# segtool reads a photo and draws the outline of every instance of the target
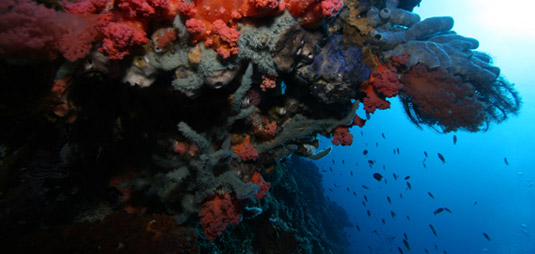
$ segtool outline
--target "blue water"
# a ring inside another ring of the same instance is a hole
[[[349,147],[336,147],[330,155],[316,163],[319,167],[328,171],[324,176],[325,195],[346,209],[354,226],[347,229],[351,244],[351,253],[399,253],[398,246],[405,253],[424,253],[424,247],[431,253],[485,253],[493,254],[522,253],[535,253],[535,134],[532,130],[535,123],[535,95],[533,70],[535,55],[529,48],[535,40],[534,36],[522,34],[515,38],[506,31],[501,31],[497,28],[490,33],[484,23],[473,21],[479,14],[472,8],[455,8],[465,1],[446,1],[449,3],[434,3],[425,0],[421,7],[414,10],[423,17],[447,15],[455,17],[456,23],[454,29],[462,35],[477,38],[480,42],[480,50],[488,52],[495,58],[495,65],[500,67],[504,76],[517,86],[524,103],[518,117],[512,117],[502,124],[491,126],[487,132],[479,133],[464,132],[441,134],[429,128],[419,129],[409,122],[397,98],[392,99],[392,109],[376,112],[363,128],[355,127],[351,130],[354,136],[353,145]],[[448,207],[453,213],[443,212],[434,216],[435,209]],[[377,172],[385,177],[380,183],[372,175]],[[411,251],[402,243],[405,232]],[[437,232],[437,238],[433,234],[428,224],[433,225]],[[439,160],[437,153],[444,155],[446,164]],[[324,139],[321,143],[325,146],[330,145],[330,140]],[[365,207],[362,203],[365,194],[368,200]],[[453,135],[457,136],[457,144],[453,145]],[[424,168],[424,150],[428,153]],[[412,185],[412,190],[407,190],[407,181]],[[483,235],[483,231],[491,238],[489,242]],[[387,203],[387,195],[391,198],[392,204]],[[396,217],[392,218],[390,211],[395,211]],[[393,177],[393,173],[400,176],[396,181]],[[397,147],[400,151],[399,155],[393,152]],[[368,160],[374,160],[374,164],[370,167]],[[369,151],[367,156],[362,155],[365,149]],[[369,190],[363,189],[361,185],[369,186]],[[508,159],[509,165],[505,165],[504,158]],[[435,198],[428,196],[427,192],[431,192]],[[368,209],[372,213],[370,218],[367,214]],[[359,233],[356,228],[356,224],[361,228]],[[359,115],[364,116],[364,112],[358,111]],[[328,170],[333,167],[333,174]]]

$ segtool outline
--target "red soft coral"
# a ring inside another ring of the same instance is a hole
[[[331,18],[337,15],[340,10],[343,6],[343,0],[325,0],[321,1],[317,0],[284,0],[286,4],[286,7],[294,18],[301,18],[301,25],[307,28],[317,28],[321,23],[323,19]]]
[[[402,84],[398,79],[397,71],[394,67],[388,68],[381,64],[377,70],[373,72],[371,76],[369,81],[377,91],[386,97],[393,97],[397,95],[400,89],[404,88]]]
[[[226,193],[223,195],[216,195],[212,200],[205,202],[203,207],[197,216],[201,217],[200,223],[203,228],[204,234],[209,242],[220,236],[221,234],[226,228],[228,224],[238,224],[241,220],[241,214],[236,210],[235,203],[231,198],[230,194]]]
[[[367,113],[374,113],[376,109],[388,109],[390,106],[390,102],[386,101],[384,98],[380,98],[374,90],[372,86],[368,85],[364,91],[365,92],[367,96],[363,99],[364,109]]]
[[[255,199],[260,199],[264,197],[267,193],[268,192],[270,187],[270,183],[265,181],[260,173],[256,172],[255,172],[252,177],[251,179],[253,183],[257,184],[259,186],[259,190],[258,191],[254,196]]]
[[[337,126],[333,131],[333,138],[332,143],[335,145],[350,146],[352,143],[353,136],[349,131],[348,127],[344,126]]]

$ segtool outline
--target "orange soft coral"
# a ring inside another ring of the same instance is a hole
[[[301,26],[308,28],[316,28],[321,24],[322,20],[330,18],[335,17],[343,6],[343,0],[325,0],[321,1],[315,0],[285,0],[286,7],[291,14],[294,18],[301,18]]]

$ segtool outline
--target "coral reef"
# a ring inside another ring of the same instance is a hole
[[[389,99],[399,96],[410,118],[417,126],[428,125],[442,132],[484,130],[493,122],[500,123],[520,110],[520,98],[513,86],[500,76],[500,70],[488,55],[477,51],[478,41],[454,33],[452,17],[435,17],[423,20],[411,10],[421,1],[263,0],[101,0],[55,1],[8,0],[0,2],[0,115],[3,123],[0,127],[0,245],[31,253],[36,248],[62,252],[93,252],[98,245],[105,251],[153,253],[181,252],[194,253],[230,253],[238,249],[255,254],[259,248],[267,253],[346,253],[347,243],[342,231],[347,224],[347,216],[339,206],[324,199],[321,176],[313,165],[297,156],[315,160],[325,157],[334,147],[319,149],[319,134],[331,139],[334,145],[349,146],[354,140],[350,128],[362,127],[366,121],[355,113],[362,103],[367,119],[377,110],[390,108]],[[26,239],[39,239],[37,245],[23,246]],[[59,246],[61,239],[84,244]],[[94,231],[111,224],[100,236]],[[47,234],[61,237],[48,242]],[[141,233],[133,237],[125,229]],[[120,234],[129,241],[116,241]]]

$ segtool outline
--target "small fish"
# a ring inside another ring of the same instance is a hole
[[[382,180],[383,176],[379,173],[374,173],[373,176],[375,180],[380,181]]]
[[[363,206],[366,207],[366,205],[365,201],[362,201]]]
[[[370,166],[374,164],[374,161],[372,160],[368,160],[368,162],[370,165]]]
[[[403,252],[401,248],[399,247],[397,247],[400,254],[403,254]]]
[[[367,203],[368,200],[366,195],[363,196],[363,197]]]
[[[335,164],[335,160],[333,158],[332,160],[332,164]]]
[[[356,225],[357,230],[360,232],[361,231],[359,225]]]
[[[407,176],[403,179],[405,180],[409,180],[410,178],[410,176]]]
[[[386,197],[389,204],[391,204],[391,198],[388,196]]]
[[[397,176],[394,172],[393,174],[394,180],[397,180],[398,176],[398,174]]]
[[[370,210],[367,210],[367,213],[368,217],[371,217],[371,213]]]
[[[408,191],[409,190],[412,190],[412,186],[411,186],[410,182],[406,182],[407,186]]]
[[[446,208],[444,208],[444,210],[451,214],[452,214],[452,211],[450,209]]]
[[[386,166],[384,164],[382,168],[383,168],[384,171],[386,168]]]
[[[387,178],[384,178],[385,182],[386,185],[387,183]]]
[[[342,164],[346,165],[345,164],[345,160],[342,160]]]
[[[362,185],[362,189],[363,188],[367,190],[369,190],[369,187],[365,186],[367,185]]]
[[[385,224],[386,224],[386,222],[384,218],[382,218],[382,223]]]
[[[433,212],[435,216],[436,215],[439,214],[444,211],[444,208],[439,208],[437,209]]]
[[[335,183],[333,183],[333,186],[337,188],[340,187]]]
[[[405,246],[407,249],[407,250],[411,250],[408,242],[406,239],[403,239],[403,242]]]
[[[407,215],[406,217],[408,221],[411,221],[410,217]]]
[[[334,191],[330,188],[327,189],[331,192],[332,192]]]
[[[428,250],[424,248],[425,253],[428,254],[429,254],[429,251]]]
[[[455,135],[453,135],[453,144],[456,145],[457,141],[457,136]]]
[[[395,212],[391,210],[390,213],[391,211],[391,216],[394,220],[396,216],[396,213]]]
[[[404,233],[404,239],[407,239],[408,241],[408,238],[406,233]]]
[[[326,170],[322,170],[322,172],[329,172]]]
[[[330,171],[333,172],[333,171],[332,167],[329,167]]]
[[[378,142],[376,142],[376,147],[378,147]]]
[[[434,199],[434,197],[432,193],[428,192],[427,194],[433,199]]]
[[[386,139],[384,133],[381,133],[381,136],[384,138],[382,139]]]
[[[393,153],[395,156],[396,152],[396,149],[393,149]]]
[[[400,197],[402,200],[403,196],[400,192]]]
[[[475,200],[474,205],[477,205],[479,203],[476,201]]]
[[[507,166],[509,166],[509,163],[507,157],[504,157],[504,161]]]
[[[379,235],[377,230],[374,230],[373,233],[376,233],[374,234]]]
[[[426,168],[426,166],[425,162],[426,161],[422,162],[424,168]]]
[[[355,192],[354,191],[352,192],[355,197],[357,196]]]
[[[424,154],[426,158],[428,158],[428,154],[425,150],[424,153]]]
[[[399,156],[400,152],[399,148],[396,148],[396,151]]]
[[[435,250],[438,250],[438,245],[436,244],[434,244]]]
[[[353,176],[353,172],[351,171],[350,170],[350,175]]]
[[[490,237],[487,235],[489,234],[487,234],[484,232],[482,233],[485,238],[489,241],[491,241]]]
[[[345,187],[347,188],[347,192],[351,192],[350,191],[349,187]]]
[[[354,164],[356,165],[354,166],[358,167],[359,166],[358,162]]]
[[[361,130],[360,132],[361,136],[363,136],[363,132]]]
[[[429,226],[431,229],[433,233],[436,237],[438,237],[437,233],[435,229],[432,224],[429,224]]]
[[[445,163],[445,159],[443,155],[441,153],[437,153],[438,158],[443,162],[441,163]]]
[[[367,155],[368,154],[368,150],[364,150],[363,153],[363,155]]]

